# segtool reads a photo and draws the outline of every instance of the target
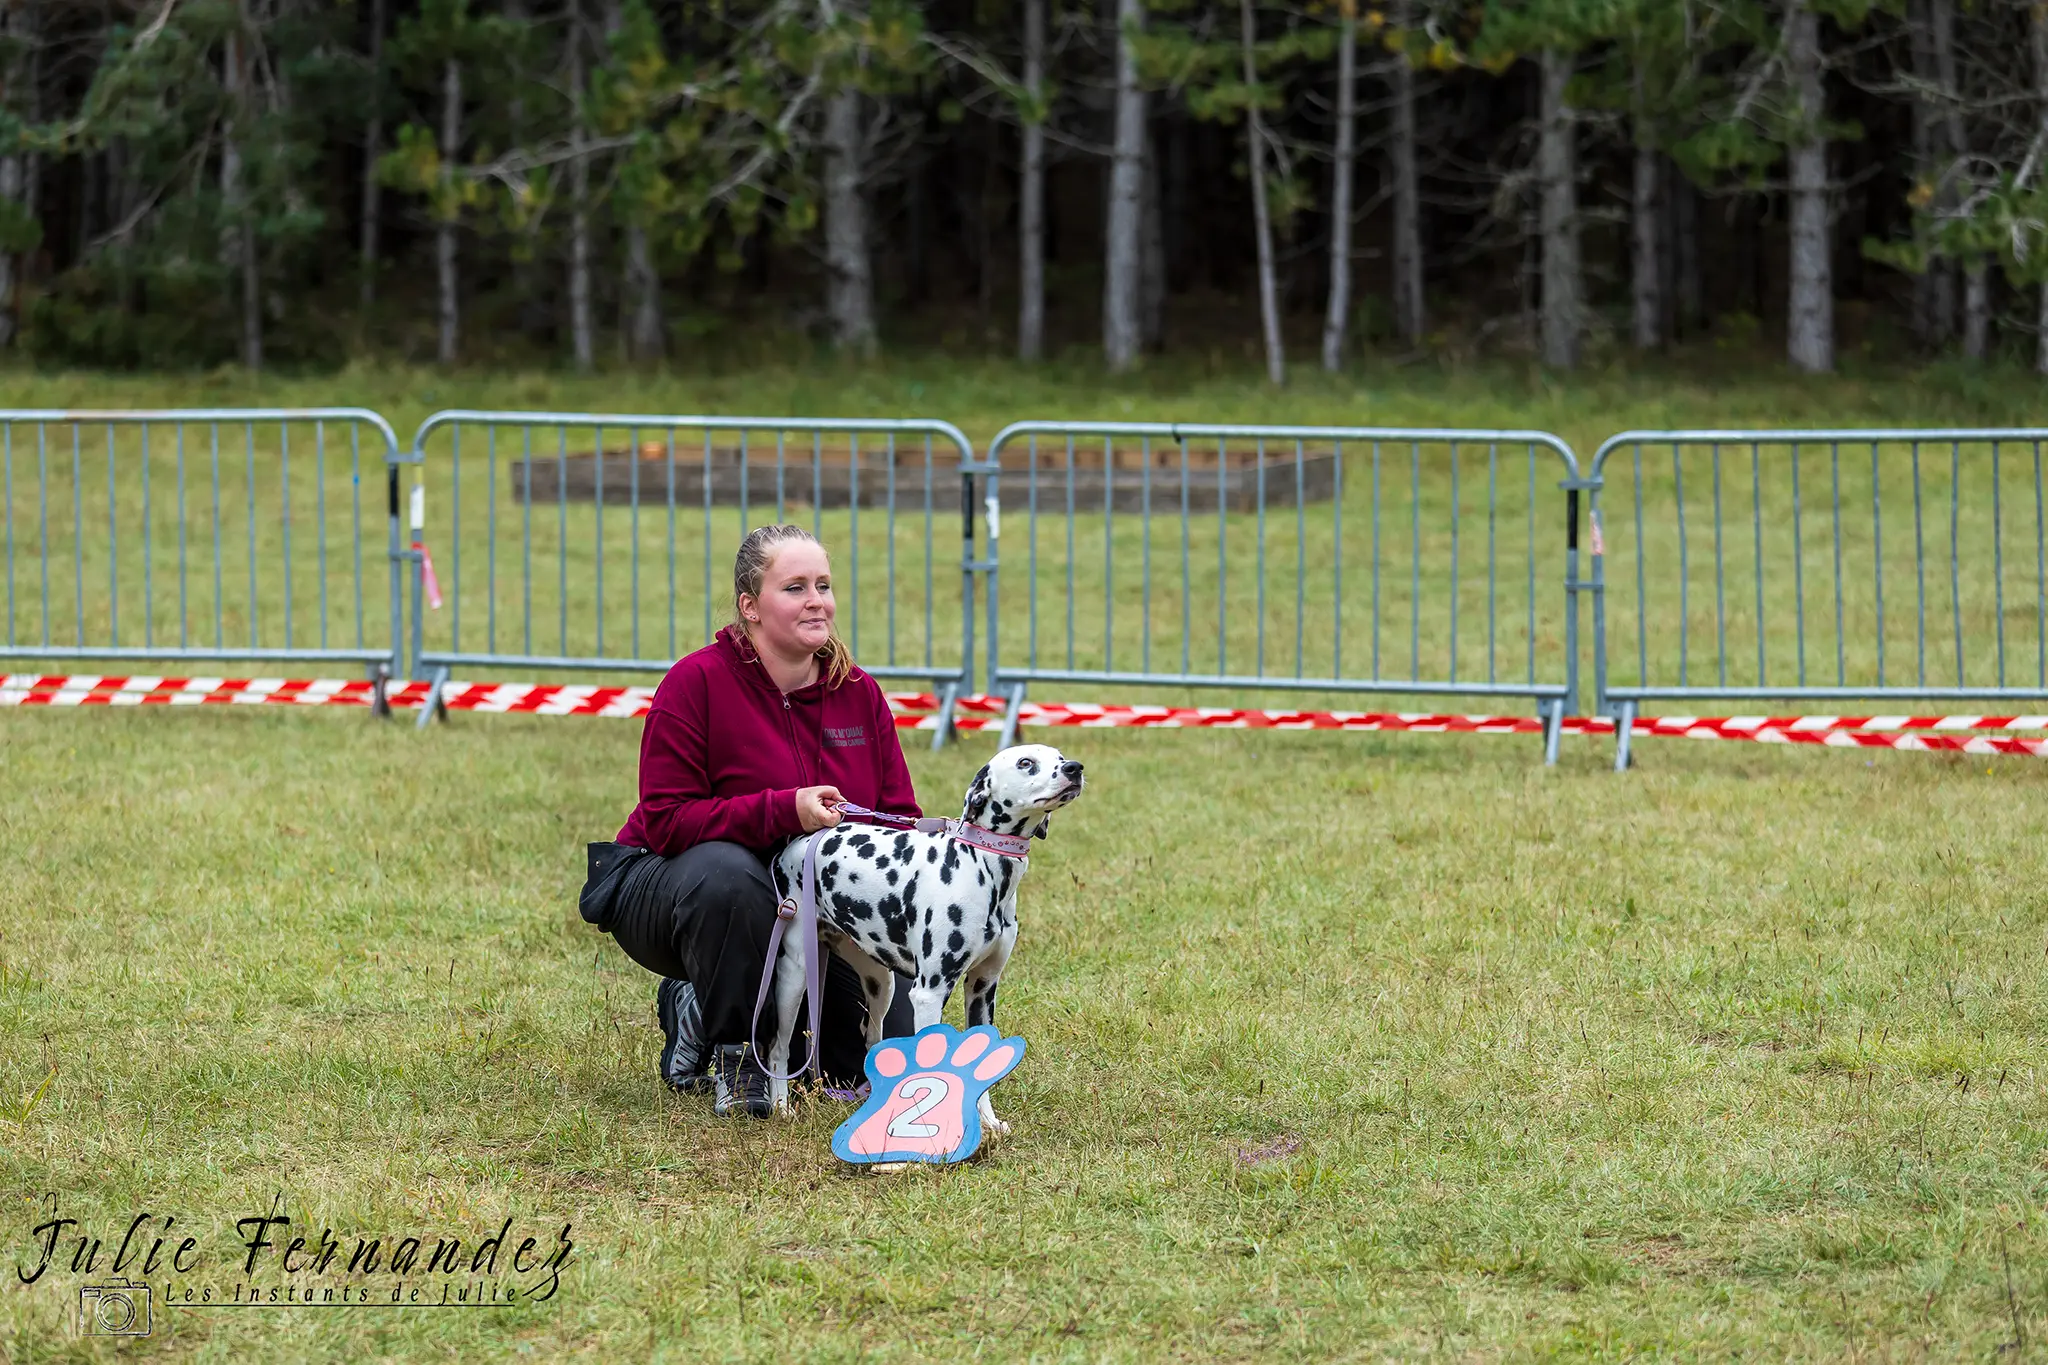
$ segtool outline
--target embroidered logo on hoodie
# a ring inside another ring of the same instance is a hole
[[[828,727],[823,727],[823,746],[830,748],[864,747],[867,743],[864,726]]]

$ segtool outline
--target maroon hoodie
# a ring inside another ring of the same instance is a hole
[[[783,696],[748,642],[724,627],[711,644],[677,661],[657,688],[642,736],[638,804],[616,840],[670,857],[700,843],[724,839],[764,853],[802,831],[794,804],[797,788],[835,785],[847,800],[870,808],[912,816],[921,815],[888,704],[877,682],[857,668],[836,688],[819,681]]]

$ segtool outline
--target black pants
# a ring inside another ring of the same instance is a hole
[[[751,850],[721,841],[698,845],[672,857],[645,856],[624,870],[605,927],[630,958],[657,975],[688,980],[696,993],[709,1046],[746,1042],[779,900],[767,867]],[[867,1007],[859,974],[828,952],[823,977],[821,1062],[829,1082],[854,1086],[861,1079],[866,1051]],[[885,1037],[908,1036],[914,1032],[908,980],[900,977],[884,1027]],[[771,1047],[777,1024],[772,993],[759,1022],[759,1042],[764,1050]],[[795,1069],[807,1054],[801,1013],[788,1065]]]

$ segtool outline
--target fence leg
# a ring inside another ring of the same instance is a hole
[[[393,714],[388,695],[391,672],[389,664],[380,662],[371,668],[372,689],[371,710],[373,717],[389,720]]]
[[[956,737],[955,711],[961,689],[960,682],[956,679],[946,683],[940,694],[937,713],[937,722],[931,747],[935,753]]]
[[[1619,703],[1619,712],[1616,719],[1616,741],[1615,772],[1625,772],[1631,764],[1631,741],[1632,727],[1638,706],[1633,700]]]
[[[1544,725],[1544,761],[1546,766],[1554,766],[1558,760],[1562,723],[1566,707],[1566,699],[1561,697],[1541,702]]]
[[[1001,729],[998,750],[1010,747],[1017,742],[1022,705],[1026,687],[1025,683],[1019,682],[1012,685],[1007,695],[1003,724]]]
[[[423,702],[416,728],[425,729],[433,719],[447,720],[447,711],[444,699],[444,688],[449,679],[449,669],[444,665],[434,670],[428,692]]]

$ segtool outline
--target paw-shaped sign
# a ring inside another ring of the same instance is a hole
[[[985,1092],[1020,1062],[1026,1046],[1020,1037],[1005,1038],[991,1025],[976,1026],[963,1032],[939,1022],[909,1038],[883,1040],[870,1049],[864,1066],[872,1087],[868,1099],[835,1132],[831,1145],[836,1156],[850,1163],[908,1162],[951,1163],[968,1159],[983,1140]]]

